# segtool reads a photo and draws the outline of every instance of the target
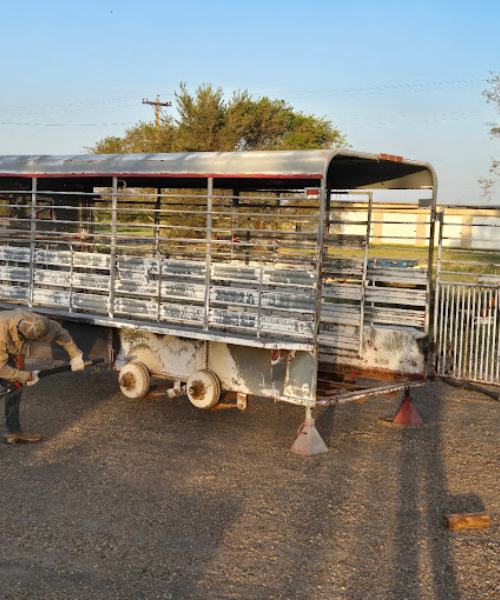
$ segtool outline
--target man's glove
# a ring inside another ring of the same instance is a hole
[[[85,364],[83,359],[83,355],[82,353],[70,360],[71,370],[74,372],[79,371],[83,371],[85,368]]]
[[[32,386],[39,382],[39,377],[38,375],[39,371],[37,370],[31,372],[31,379],[26,382],[26,386]]]

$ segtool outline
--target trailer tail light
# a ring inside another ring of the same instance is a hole
[[[385,154],[381,153],[380,155],[380,159],[383,160],[393,161],[396,162],[403,162],[403,157],[401,156]]]
[[[305,188],[304,193],[305,197],[311,199],[315,199],[319,197],[320,193],[320,188]]]

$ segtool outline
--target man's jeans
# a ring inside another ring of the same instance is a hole
[[[20,405],[22,394],[22,386],[4,397],[5,399],[5,413],[6,429],[7,433],[12,434],[20,433],[21,429],[19,417],[20,411]],[[0,379],[0,385],[5,388],[12,384],[12,382],[2,379]]]

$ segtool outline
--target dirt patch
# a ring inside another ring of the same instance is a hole
[[[115,375],[82,373],[50,377],[26,391],[22,409],[24,428],[45,434],[43,444],[1,448],[3,519],[3,541],[0,559],[2,599],[152,599],[361,599],[444,599],[500,597],[500,461],[497,442],[500,438],[500,405],[477,394],[437,384],[414,391],[415,405],[426,425],[417,429],[387,425],[384,421],[396,413],[401,398],[376,397],[362,405],[352,404],[316,411],[316,424],[330,452],[310,459],[288,453],[304,415],[302,409],[255,399],[245,413],[234,410],[211,412],[196,410],[185,397],[173,400],[131,401],[120,396]],[[492,522],[488,529],[450,532],[441,525],[444,513],[487,512]]]

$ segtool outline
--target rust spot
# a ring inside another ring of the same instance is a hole
[[[124,375],[119,378],[119,383],[120,387],[125,388],[123,389],[131,390],[135,388],[137,384],[137,382],[136,378],[134,374],[129,372],[130,373],[125,373]]]
[[[201,380],[197,380],[192,382],[192,384],[189,389],[190,394],[194,400],[202,400],[206,393],[206,389],[204,384]]]

